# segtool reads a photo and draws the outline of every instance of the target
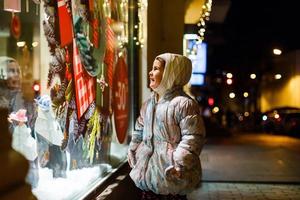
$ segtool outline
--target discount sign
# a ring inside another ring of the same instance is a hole
[[[129,118],[129,110],[128,106],[129,106],[128,100],[129,102],[128,93],[128,77],[127,66],[123,57],[119,57],[116,66],[113,81],[113,101],[114,119],[117,136],[119,143],[123,143],[125,139],[127,131]]]

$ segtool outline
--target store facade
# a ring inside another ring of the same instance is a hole
[[[184,30],[184,18],[185,0],[154,1],[140,0],[59,0],[55,1],[47,0],[6,0],[0,7],[0,21],[1,91],[0,95],[1,105],[1,121],[5,123],[9,130],[0,146],[2,164],[1,169],[0,196],[7,199],[17,197],[31,195],[39,199],[92,199],[98,197],[102,199],[118,199],[127,194],[134,197],[134,186],[129,184],[127,159],[126,155],[131,133],[134,129],[134,122],[138,115],[141,104],[150,94],[147,77],[155,56],[161,53],[170,52],[182,54],[182,41]],[[33,146],[25,151],[18,147],[23,146],[14,137],[15,133],[27,132],[26,144]],[[23,163],[17,155],[13,160],[6,156],[17,152],[27,159]],[[10,174],[16,169],[21,169],[14,177]],[[164,9],[164,14],[158,16],[156,11]],[[14,8],[6,9],[9,3]],[[15,141],[16,145],[11,145]]]

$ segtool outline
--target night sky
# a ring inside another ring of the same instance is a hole
[[[300,7],[297,0],[272,1],[270,0],[251,1],[239,0],[231,0],[231,4],[224,22],[220,24],[209,22],[207,26],[206,39],[205,39],[209,46],[208,55],[208,73],[214,73],[218,70],[250,71],[254,68],[260,68],[270,59],[272,59],[272,49],[275,47],[282,49],[283,53],[287,53],[296,49],[300,49]]]

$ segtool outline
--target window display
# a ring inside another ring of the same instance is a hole
[[[54,178],[61,177],[66,177],[66,169],[67,165],[66,160],[66,152],[60,149],[63,138],[63,134],[60,126],[55,118],[51,107],[52,103],[50,98],[48,95],[44,95],[39,98],[36,102],[38,106],[38,114],[35,123],[35,129],[37,141],[37,147],[38,151],[39,163],[41,167],[46,167],[52,169],[52,173]]]
[[[39,199],[75,199],[84,197],[88,191],[101,183],[107,176],[115,171],[126,159],[130,109],[128,95],[131,87],[128,80],[127,52],[128,32],[128,0],[97,0],[82,1],[78,0],[38,1],[27,0],[20,2],[20,13],[9,12],[0,7],[0,41],[3,45],[0,49],[0,106],[8,109],[10,114],[7,118],[10,123],[9,128],[13,138],[12,147],[23,155],[28,160],[30,167],[26,180],[32,187],[33,194]],[[41,83],[41,89],[32,86]],[[48,66],[43,64],[45,60],[49,60]]]

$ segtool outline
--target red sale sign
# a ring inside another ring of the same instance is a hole
[[[113,102],[114,120],[118,142],[123,143],[126,137],[127,129],[128,129],[129,113],[129,108],[128,87],[128,77],[127,66],[125,61],[123,57],[119,57],[116,66],[113,81]]]
[[[74,38],[73,43],[74,46],[73,51],[74,49],[73,55],[74,59],[73,63],[74,67],[73,66],[74,74],[75,88],[76,94],[76,98],[77,114],[79,120],[81,116],[82,116],[89,106],[95,99],[95,78],[92,77],[87,74],[83,69],[83,67],[80,58],[79,52],[76,44],[76,40]]]

